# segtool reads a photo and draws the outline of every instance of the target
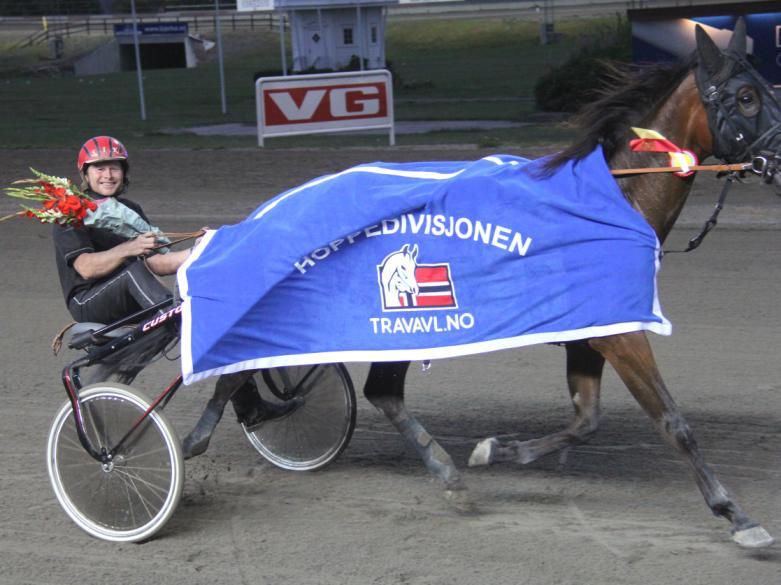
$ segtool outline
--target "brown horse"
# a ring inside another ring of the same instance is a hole
[[[763,153],[773,159],[781,144],[779,133],[781,110],[771,90],[745,58],[745,24],[740,19],[727,51],[721,52],[701,28],[697,28],[697,53],[695,62],[674,69],[655,67],[631,74],[617,75],[617,84],[579,114],[582,136],[570,147],[548,160],[547,168],[552,171],[567,160],[583,158],[601,143],[611,169],[664,166],[658,154],[640,154],[629,150],[630,126],[655,129],[676,144],[695,153],[701,161],[712,155],[731,163],[742,162]],[[690,429],[663,382],[644,331],[582,340],[566,344],[568,387],[576,417],[566,429],[545,437],[526,441],[503,441],[492,437],[479,442],[469,458],[470,467],[507,461],[527,463],[558,450],[587,441],[598,428],[600,384],[605,361],[610,363],[640,405],[652,419],[664,439],[685,458],[710,509],[730,522],[733,541],[744,547],[768,547],[774,540],[763,528],[744,513],[704,461]],[[366,397],[388,417],[409,444],[421,455],[428,470],[453,493],[464,488],[461,476],[447,453],[406,410],[403,397],[405,375],[410,363],[374,363],[371,368],[364,390]],[[685,203],[694,179],[656,173],[635,175],[618,180],[623,193],[654,229],[661,243],[666,239]]]
[[[727,51],[721,52],[702,29],[697,29],[697,53],[691,63],[675,68],[653,67],[629,73],[616,73],[615,85],[579,115],[583,134],[572,146],[547,160],[546,168],[550,173],[566,161],[583,158],[601,144],[611,169],[665,165],[658,155],[630,152],[630,126],[650,127],[703,160],[712,155],[728,162],[760,161],[766,179],[779,180],[773,173],[781,147],[781,108],[767,84],[746,60],[744,22],[739,20]],[[774,539],[758,524],[745,515],[704,462],[691,431],[662,380],[645,333],[635,332],[566,343],[568,388],[576,412],[572,424],[561,432],[529,441],[502,441],[491,437],[478,444],[468,462],[472,466],[508,461],[527,463],[558,450],[587,441],[598,427],[600,384],[605,361],[609,362],[670,444],[688,461],[707,503],[714,514],[725,517],[732,525],[732,540],[745,547],[768,547]],[[465,486],[450,456],[407,411],[404,402],[404,382],[409,362],[372,363],[364,389],[365,397],[388,417],[404,438],[421,456],[427,469],[443,483],[449,495],[459,498]],[[618,179],[624,195],[647,220],[662,243],[671,230],[688,196],[694,177],[683,178],[667,173],[652,173]],[[183,447],[186,458],[203,453],[228,401],[232,399],[240,418],[264,418],[264,402],[257,399],[257,388],[251,382],[252,371],[221,376],[214,395],[192,433],[185,439]]]

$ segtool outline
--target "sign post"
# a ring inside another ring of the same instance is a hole
[[[349,72],[260,78],[256,82],[256,99],[259,146],[263,147],[265,138],[270,137],[380,129],[388,129],[390,146],[395,144],[395,135],[391,73],[386,70],[372,70],[363,72]]]

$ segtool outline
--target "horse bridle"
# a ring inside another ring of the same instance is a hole
[[[698,66],[695,75],[697,85],[707,114],[709,129],[713,138],[713,155],[726,162],[733,162],[750,160],[750,170],[762,177],[765,182],[770,182],[781,164],[781,145],[779,141],[781,130],[781,104],[765,81],[755,70],[743,55],[728,49],[724,53],[726,62],[718,73],[708,76],[704,67]],[[760,91],[762,104],[760,112],[756,116],[757,120],[770,116],[772,120],[780,120],[774,123],[751,143],[747,143],[743,130],[736,124],[735,120],[744,119],[738,110],[738,87],[733,91],[726,91],[730,85],[744,85],[739,75],[744,73],[751,75]]]
[[[687,247],[682,250],[666,250],[665,253],[688,252],[696,249],[711,230],[716,226],[718,216],[722,209],[728,192],[733,183],[738,180],[742,171],[750,171],[761,177],[764,182],[770,183],[781,166],[781,146],[778,142],[781,135],[781,105],[773,92],[744,56],[728,48],[724,53],[726,62],[718,73],[709,76],[702,65],[698,66],[695,72],[696,83],[707,114],[709,129],[713,138],[713,155],[726,163],[737,161],[750,161],[728,166],[739,166],[741,170],[729,170],[722,191],[711,215],[697,235],[690,240]],[[763,114],[777,121],[749,144],[735,120],[744,118],[738,110],[738,87],[733,91],[725,91],[729,85],[736,85],[745,83],[737,76],[746,72],[753,77],[761,91],[761,109],[756,116],[757,121]],[[763,111],[767,106],[770,111]]]

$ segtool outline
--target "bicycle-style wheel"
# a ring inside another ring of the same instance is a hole
[[[47,449],[48,471],[54,491],[64,510],[78,526],[94,537],[115,542],[135,542],[148,539],[168,521],[177,505],[182,492],[184,468],[180,442],[173,427],[161,412],[153,411],[127,439],[110,464],[103,464],[90,456],[79,441],[71,405],[68,401],[62,407],[52,422]],[[88,437],[97,450],[111,450],[126,434],[150,405],[150,401],[136,390],[124,385],[102,383],[85,388],[80,394],[80,403]]]
[[[348,372],[343,364],[321,364],[268,369],[257,372],[254,377],[259,388],[265,386],[270,389],[273,396],[269,401],[282,404],[296,401],[297,405],[284,415],[264,421],[251,427],[243,426],[249,441],[261,455],[274,465],[285,469],[299,471],[315,470],[323,467],[338,457],[348,444],[355,426],[356,416],[356,402],[354,389]]]

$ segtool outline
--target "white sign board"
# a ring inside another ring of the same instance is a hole
[[[237,12],[254,11],[269,11],[274,9],[274,0],[237,0]]]
[[[266,137],[338,132],[377,129],[388,129],[391,146],[395,143],[392,84],[391,74],[386,70],[373,70],[362,72],[350,72],[261,78],[256,81],[256,96],[259,146],[263,146]]]

